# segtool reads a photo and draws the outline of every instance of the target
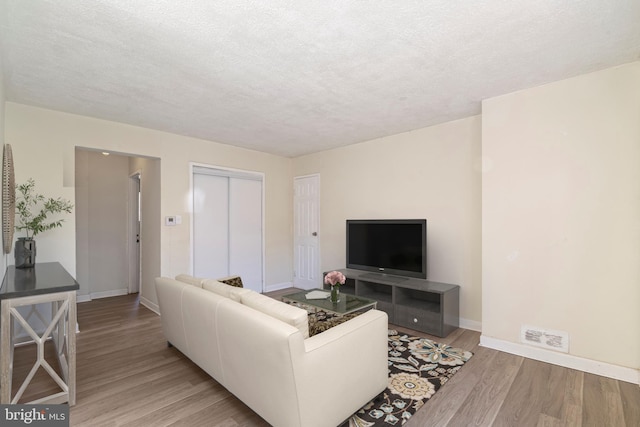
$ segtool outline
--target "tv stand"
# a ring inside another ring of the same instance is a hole
[[[360,280],[382,280],[386,282],[399,283],[408,280],[408,278],[399,276],[394,276],[382,273],[366,273],[359,276]]]
[[[388,314],[390,323],[440,337],[445,337],[459,326],[459,286],[420,279],[395,276],[350,269],[340,269],[347,279],[345,284],[340,287],[342,292],[376,300],[378,309]],[[323,286],[328,289],[328,285]]]

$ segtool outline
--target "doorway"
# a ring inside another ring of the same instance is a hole
[[[294,287],[308,289],[322,287],[320,279],[319,233],[320,189],[320,175],[311,175],[294,178],[294,266]]]
[[[160,276],[160,244],[161,238],[160,207],[161,193],[160,186],[161,170],[160,159],[86,148],[76,147],[75,154],[76,279],[79,284],[78,301],[82,302],[100,298],[124,295],[137,292],[141,303],[157,312],[154,278]]]

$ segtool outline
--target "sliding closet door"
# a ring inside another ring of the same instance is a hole
[[[194,173],[193,177],[194,195],[193,199],[194,209],[194,276],[199,277],[215,278],[228,275],[229,265],[229,233],[228,229],[229,215],[228,177]]]
[[[262,242],[261,238],[262,232],[262,182],[254,180],[231,178],[229,183],[230,187],[229,214],[229,231],[231,238],[229,244],[229,273],[242,272],[242,277],[245,287],[250,287],[258,292],[262,292],[262,288],[256,288],[255,284],[262,284]]]
[[[230,275],[241,275],[245,287],[262,293],[263,272],[262,217],[262,175],[200,167],[193,167],[193,213],[194,275],[200,277],[217,278]]]

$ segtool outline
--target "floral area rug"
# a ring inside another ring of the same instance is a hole
[[[401,334],[394,330],[389,330],[389,358],[388,362],[389,372],[389,379],[388,388],[361,409],[341,426],[346,427],[400,426],[406,423],[416,411],[422,407],[472,356],[471,352],[435,342],[429,339]]]
[[[347,420],[339,427],[386,427],[403,425],[473,356],[471,352],[456,348],[421,337],[402,334],[395,330],[388,330],[388,369],[389,381],[386,389]],[[323,332],[360,314],[361,312],[340,316],[297,303],[289,303],[308,310],[310,336]]]

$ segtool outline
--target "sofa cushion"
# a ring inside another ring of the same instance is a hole
[[[217,279],[217,281],[236,287],[243,288],[243,284],[242,280],[240,276],[234,275],[236,276],[231,276],[220,278]]]
[[[309,337],[309,328],[307,311],[282,302],[258,293],[249,289],[248,292],[242,294],[241,299],[242,304],[296,327],[302,334],[305,339]]]
[[[192,285],[196,286],[201,288],[202,286],[203,281],[207,279],[192,276],[190,275],[184,274],[180,274],[175,277],[175,280]]]
[[[231,299],[237,302],[241,302],[241,297],[244,293],[253,292],[248,289],[240,288],[228,285],[212,279],[208,279],[203,282],[202,287],[204,289],[216,293],[220,295]]]

